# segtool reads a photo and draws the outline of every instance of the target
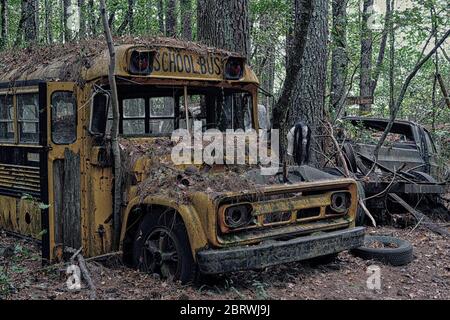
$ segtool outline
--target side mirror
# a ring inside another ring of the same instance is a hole
[[[106,132],[107,123],[108,117],[108,112],[110,101],[110,96],[105,93],[97,93],[92,100],[91,110],[90,117],[89,131],[92,135],[99,136],[104,136]]]
[[[310,150],[311,132],[310,127],[300,121],[299,123],[292,127],[287,136],[288,143],[287,152],[288,155],[293,157],[294,161],[297,165],[302,165],[309,162],[310,158]]]

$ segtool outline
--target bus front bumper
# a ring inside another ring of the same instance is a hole
[[[348,229],[324,233],[319,235],[302,236],[286,241],[281,241],[269,240],[257,245],[210,250],[201,251],[197,253],[197,261],[201,272],[205,274],[217,274],[243,270],[259,269],[285,263],[304,260],[352,249],[363,245],[365,228],[363,227],[356,227]]]

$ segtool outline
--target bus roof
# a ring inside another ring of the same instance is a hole
[[[13,49],[0,53],[0,83],[23,82],[38,80],[47,81],[74,81],[80,84],[103,77],[108,75],[109,58],[104,39],[91,39],[77,43],[59,44],[21,49]],[[221,59],[222,62],[231,57],[245,59],[236,53],[210,47],[196,43],[161,37],[143,38],[122,37],[115,39],[116,53],[116,75],[123,77],[137,77],[129,73],[127,60],[130,50],[151,50],[156,55],[153,73],[148,77],[172,79],[223,81],[223,74],[219,74],[218,70],[214,70],[214,64]],[[258,79],[249,66],[245,64],[243,76],[238,82],[258,84]],[[212,68],[212,72],[208,72],[208,67]],[[198,65],[196,61],[200,61],[202,65]],[[181,67],[184,60],[185,68]],[[219,70],[223,72],[223,68]]]

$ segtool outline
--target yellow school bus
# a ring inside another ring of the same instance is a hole
[[[235,176],[236,187],[221,188],[220,175],[214,175],[216,189],[211,192],[210,188],[190,190],[186,187],[170,190],[162,175],[155,178],[154,173],[161,171],[163,155],[157,152],[161,145],[170,145],[171,133],[194,119],[201,120],[205,129],[261,129],[258,79],[243,57],[239,55],[189,42],[155,38],[144,41],[116,45],[116,75],[120,114],[119,129],[124,167],[120,220],[116,222],[113,213],[115,175],[109,134],[112,121],[108,75],[109,57],[107,51],[99,48],[64,52],[60,47],[50,57],[33,59],[24,65],[11,65],[12,58],[0,68],[0,227],[6,231],[42,241],[42,259],[52,262],[64,259],[65,248],[80,249],[88,257],[121,251],[125,262],[136,268],[187,282],[200,273],[213,274],[260,268],[282,263],[329,255],[362,245],[364,228],[355,226],[357,210],[357,188],[355,180],[335,177],[306,166],[289,168],[301,178],[294,181],[281,180],[277,183],[259,184],[256,188],[240,189],[239,175]],[[196,171],[192,174],[200,180],[213,172],[226,172],[223,165],[205,170],[182,167],[179,172]]]

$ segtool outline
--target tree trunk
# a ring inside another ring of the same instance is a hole
[[[371,89],[372,85],[372,63],[373,41],[372,31],[369,25],[369,20],[373,12],[373,8],[374,0],[364,0],[363,7],[362,17],[361,32],[361,49],[360,72],[360,96],[367,97],[371,95],[372,91]],[[371,104],[361,104],[360,107],[360,113],[362,114],[367,113],[371,111]]]
[[[346,84],[348,63],[347,46],[347,6],[348,0],[333,0],[332,3],[333,29],[332,27],[332,52],[331,79],[330,110],[338,110],[345,104],[346,94]]]
[[[51,24],[52,18],[52,0],[45,0],[44,4],[45,14],[45,32],[46,40],[49,44],[53,43],[53,35],[52,22]]]
[[[306,41],[305,51],[302,59],[300,71],[297,77],[289,109],[291,113],[288,120],[286,129],[290,129],[296,123],[300,121],[310,126],[312,133],[312,148],[322,150],[322,140],[314,138],[322,134],[323,121],[325,117],[325,103],[326,87],[327,65],[328,15],[328,0],[314,0],[314,12],[309,26],[308,37]],[[312,151],[311,160],[313,163],[317,162],[317,158]]]
[[[299,75],[301,68],[307,40],[310,30],[309,26],[310,26],[314,9],[316,5],[316,1],[304,0],[295,0],[295,17],[292,40],[291,41],[291,45],[287,47],[289,49],[286,70],[286,77],[282,88],[280,97],[275,106],[273,113],[274,128],[280,129],[280,138],[281,156],[283,157],[284,151],[286,148],[286,135],[289,130],[290,123],[288,119],[293,112],[292,108],[293,92],[296,86],[296,82],[300,80]]]
[[[23,23],[25,40],[28,43],[36,43],[38,39],[38,0],[24,0],[22,3],[22,10],[25,10],[24,25]]]
[[[89,23],[88,21],[89,29],[89,34],[93,37],[97,36],[96,35],[96,29],[97,24],[95,12],[94,0],[89,0],[88,5],[88,14]]]
[[[164,4],[163,0],[158,0],[157,2],[158,18],[159,32],[162,36],[163,35],[165,34],[165,30],[164,13]]]
[[[28,7],[27,0],[22,0],[21,5],[21,13],[16,35],[16,39],[14,43],[14,46],[17,46],[21,44],[23,40],[24,30],[25,23],[27,19],[27,11]]]
[[[128,26],[129,34],[133,34],[134,30],[134,13],[133,15],[134,0],[128,0],[128,7],[126,15],[123,22],[122,23],[119,27],[117,31],[119,35],[123,34],[127,26]]]
[[[79,11],[80,25],[79,34],[79,38],[82,39],[86,38],[86,15],[85,0],[78,0]]]
[[[181,5],[182,31],[182,37],[184,40],[191,41],[192,39],[192,0],[181,0],[180,5]]]
[[[392,21],[392,11],[393,9],[391,5],[391,0],[386,0],[386,11],[385,18],[384,27],[377,60],[374,72],[373,77],[371,88],[371,96],[374,96],[375,92],[378,82],[385,54],[388,35],[389,31],[389,27]]]
[[[248,0],[232,0],[221,2],[213,0],[198,0],[198,35],[199,41],[212,46],[240,53],[249,60],[250,46],[249,4]],[[231,11],[234,14],[224,14]]]
[[[70,12],[71,0],[63,0],[63,12],[64,32],[64,42],[69,42],[71,41],[73,37],[72,33],[70,29],[69,22],[69,16]]]
[[[111,90],[111,102],[113,117],[113,121],[111,131],[111,145],[114,162],[114,193],[113,216],[114,235],[113,240],[113,245],[116,250],[119,246],[120,233],[121,217],[121,206],[122,202],[121,187],[122,183],[120,149],[118,140],[119,128],[119,115],[120,117],[119,107],[117,87],[115,75],[115,68],[116,56],[111,31],[106,13],[106,9],[105,0],[100,0],[100,7],[102,20],[110,58],[109,71],[109,82]]]
[[[6,47],[8,42],[8,5],[7,0],[1,0],[0,5],[1,3],[1,30],[0,49]]]
[[[256,67],[262,88],[268,92],[268,93],[273,94],[274,89],[275,67],[275,49],[271,40],[276,36],[273,31],[274,25],[274,21],[268,12],[261,16],[260,24],[261,28],[265,32],[269,31],[265,36],[263,41],[260,45],[260,51],[258,54],[257,65]]]
[[[166,15],[166,36],[171,37],[176,37],[177,31],[177,26],[176,5],[176,0],[168,0],[167,2]]]

